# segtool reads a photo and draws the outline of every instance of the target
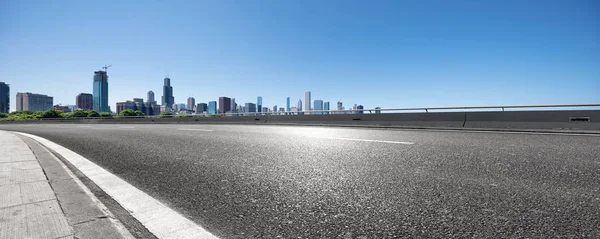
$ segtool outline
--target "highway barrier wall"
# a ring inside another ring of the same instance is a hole
[[[560,111],[523,111],[457,112],[404,113],[364,114],[300,115],[239,116],[207,117],[144,118],[70,119],[53,119],[18,121],[0,121],[0,123],[7,124],[16,123],[20,124],[27,123],[72,123],[95,124],[127,124],[131,123],[142,124],[146,123],[183,124],[208,123],[227,124],[269,124],[316,125],[381,126],[423,128],[471,128],[494,129],[550,129],[573,130],[595,130],[600,131],[600,110],[564,110]]]

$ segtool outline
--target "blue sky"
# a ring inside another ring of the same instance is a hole
[[[106,64],[114,65],[109,70],[109,102],[114,111],[116,103],[138,97],[146,98],[146,91],[153,90],[160,102],[163,79],[168,73],[172,81],[176,103],[184,103],[190,95],[198,102],[217,100],[219,96],[235,97],[238,103],[255,102],[258,95],[263,96],[263,104],[283,106],[288,95],[294,103],[304,96],[304,91],[312,90],[312,98],[333,102],[343,101],[345,106],[362,103],[366,108],[382,107],[387,108],[408,107],[591,103],[600,103],[600,1],[591,0],[539,1],[404,1],[296,0],[134,1],[56,1],[0,0],[0,80],[11,84],[11,110],[15,109],[14,95],[18,92],[31,92],[52,95],[55,103],[74,104],[76,95],[83,92],[91,93],[93,72]]]

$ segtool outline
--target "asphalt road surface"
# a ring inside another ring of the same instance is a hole
[[[459,237],[600,237],[600,136],[509,133],[313,127],[241,125],[119,125],[31,124],[27,125],[0,125],[0,129],[30,133],[49,139],[82,155],[124,179],[222,238],[328,238]]]

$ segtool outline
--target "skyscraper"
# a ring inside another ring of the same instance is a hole
[[[256,105],[258,112],[261,112],[262,108],[262,98],[263,97],[259,96],[257,98],[257,103]]]
[[[313,110],[317,111],[323,110],[323,101],[321,100],[315,100],[314,103],[314,107],[313,105],[314,109]],[[322,111],[320,112],[314,112],[314,114],[319,115],[323,114],[323,112]]]
[[[337,110],[344,110],[343,103],[340,101],[338,101],[337,104]]]
[[[230,106],[231,112],[234,112],[234,114],[237,110],[237,105],[235,99],[236,98],[231,98],[231,108]]]
[[[200,113],[207,112],[208,106],[206,103],[198,103],[195,110],[196,110],[196,113]]]
[[[288,112],[290,112],[291,109],[290,104],[290,97],[287,97],[286,100],[286,109],[284,109]]]
[[[93,110],[100,112],[110,112],[108,101],[108,76],[106,71],[95,71],[93,81]]]
[[[0,82],[0,112],[3,113],[9,113],[10,105],[10,99],[9,101],[10,93],[10,89],[9,85],[3,82]]]
[[[37,94],[27,92],[25,93],[17,93],[16,98],[16,111],[24,111],[28,110],[33,111],[45,111],[53,108],[53,97],[45,95]]]
[[[297,103],[297,111],[300,111],[298,112],[302,111],[302,102],[300,98]]]
[[[358,105],[357,108],[358,111],[357,112],[358,114],[362,114],[365,112],[363,111],[364,107],[363,105]]]
[[[195,106],[195,98],[193,97],[189,97],[187,100],[187,110],[189,110],[193,111]]]
[[[151,89],[149,92],[148,90],[147,97],[147,102],[151,102],[150,103],[155,101],[155,95],[153,91]]]
[[[252,103],[245,103],[245,112],[256,112],[256,106],[257,108],[256,104]]]
[[[76,103],[77,107],[83,110],[92,110],[93,108],[93,95],[88,93],[80,93],[80,94],[76,96]]]
[[[170,84],[170,78],[166,77],[168,78],[164,78],[163,94],[162,99],[161,105],[165,106],[169,106],[167,108],[168,111],[171,108],[174,103],[173,89]]]
[[[308,111],[312,110],[311,105],[311,93],[310,91],[306,91],[305,94],[305,102],[304,111]]]
[[[277,105],[274,105],[273,108],[273,112],[277,112]]]
[[[218,104],[219,113],[222,114],[229,112],[231,112],[231,99],[227,97],[219,97],[219,106]]]
[[[217,102],[215,101],[210,101],[208,104],[208,113],[211,114],[217,114]]]
[[[323,110],[328,110],[326,111],[330,110],[330,102],[326,101],[328,102],[324,102]],[[325,112],[325,114],[329,114],[329,112]]]

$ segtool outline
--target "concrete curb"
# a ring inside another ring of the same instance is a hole
[[[47,149],[32,139],[22,135],[17,134],[30,148],[38,160],[55,194],[68,222],[73,228],[74,238],[120,238],[129,239],[134,238],[128,230],[114,216],[110,211],[66,166]]]

